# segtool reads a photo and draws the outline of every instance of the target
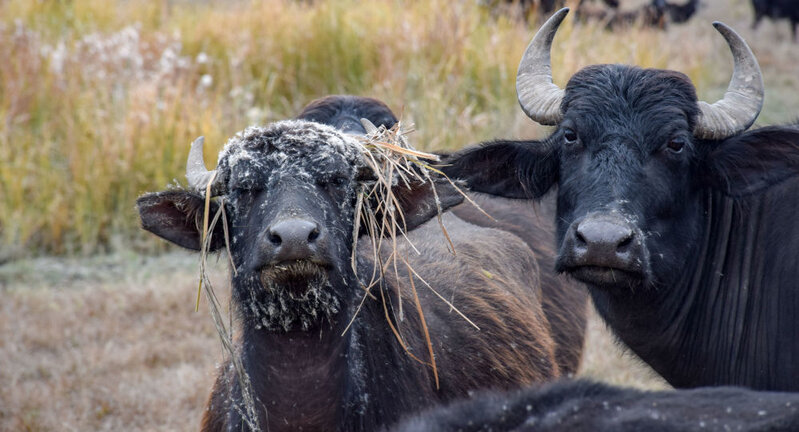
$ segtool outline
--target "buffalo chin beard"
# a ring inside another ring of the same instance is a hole
[[[272,331],[307,331],[316,327],[324,321],[332,323],[341,306],[341,301],[335,293],[326,269],[318,264],[303,260],[287,264],[265,268],[258,276],[259,282],[250,290],[249,311],[253,317],[256,327]]]

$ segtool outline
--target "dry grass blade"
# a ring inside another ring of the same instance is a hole
[[[408,276],[415,303],[422,327],[429,354],[430,361],[430,365],[432,369],[436,385],[436,389],[440,389],[438,372],[431,340],[430,337],[428,328],[424,314],[413,279],[413,274],[410,273],[410,264],[406,261],[405,263],[408,268],[409,272]]]
[[[243,408],[234,404],[234,408],[238,411],[243,420],[252,431],[261,431],[250,380],[233,345],[232,322],[230,329],[226,329],[222,316],[220,303],[214,291],[206,270],[207,266],[207,256],[212,239],[214,228],[221,217],[223,221],[223,230],[225,238],[225,243],[233,271],[237,271],[230,257],[230,247],[226,216],[224,209],[224,201],[220,202],[219,208],[209,224],[211,193],[210,189],[216,174],[213,174],[206,187],[201,249],[199,290],[205,292],[214,325],[224,348],[230,356],[241,390],[242,397],[245,406]],[[199,291],[195,310],[199,309]]]
[[[442,171],[438,169],[433,166],[428,165],[426,168],[431,171],[439,175],[447,180],[464,198],[468,202],[482,213],[493,221],[496,221],[496,219],[486,212],[473,200],[453,181]]]
[[[422,364],[428,365],[428,363],[420,359],[412,353],[394,325],[390,317],[384,294],[382,289],[380,290],[382,303],[385,315],[386,320],[395,337],[400,344],[404,351],[413,359],[418,362]]]
[[[480,330],[480,327],[478,326],[459,310],[449,301],[440,294],[415,271],[409,264],[408,266],[409,271],[421,281],[426,286],[440,299],[446,304],[454,311],[477,330]]]
[[[229,247],[230,243],[229,228],[227,222],[227,218],[224,203],[223,201],[220,201],[220,209],[222,213],[223,227],[224,238],[225,242],[227,255],[229,264],[235,276],[238,274],[236,267],[232,260],[232,255]]]
[[[422,152],[397,145],[384,141],[379,142],[379,146],[402,155],[411,156],[416,158],[429,159],[427,160],[439,161],[439,157],[434,154]]]
[[[207,237],[211,195],[211,188],[218,172],[214,171],[206,186],[203,219],[203,225],[201,241],[201,245],[203,246],[201,254],[201,268],[204,268],[206,250],[205,245]],[[201,276],[198,287],[197,299],[196,301],[195,312],[199,311],[199,305],[203,279]],[[205,273],[201,271],[201,274]]]
[[[357,250],[358,234],[360,233],[361,223],[361,217],[356,217],[354,221],[352,250]],[[355,209],[355,214],[360,215],[363,209],[364,195],[363,187],[361,187],[357,194]],[[357,273],[357,264],[356,255],[353,253],[351,256],[351,267],[353,271]]]
[[[361,139],[363,159],[374,175],[375,181],[363,184],[358,192],[354,224],[351,266],[358,277],[357,256],[358,234],[365,229],[371,241],[373,265],[371,278],[364,286],[365,294],[344,332],[348,330],[356,318],[373,286],[378,284],[387,271],[392,272],[398,284],[406,278],[400,276],[400,262],[405,266],[415,307],[420,319],[421,328],[430,358],[429,362],[422,361],[410,349],[403,338],[400,326],[403,321],[403,304],[401,291],[397,291],[396,314],[393,300],[381,285],[380,295],[387,323],[403,349],[415,360],[432,368],[437,389],[439,385],[438,372],[431,338],[420,299],[413,278],[417,278],[452,309],[478,330],[477,326],[435,290],[414,271],[411,262],[400,251],[398,241],[403,237],[411,253],[420,253],[411,240],[407,236],[407,224],[397,192],[398,188],[430,184],[435,201],[438,222],[450,253],[455,254],[455,247],[443,223],[441,203],[433,176],[445,178],[470,203],[482,211],[459,187],[431,164],[439,162],[439,157],[434,154],[417,151],[407,141],[401,122],[389,129],[375,126],[367,120],[361,119],[367,134]],[[387,246],[387,255],[380,252]]]

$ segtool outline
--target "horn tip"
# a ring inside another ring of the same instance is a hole
[[[551,21],[559,24],[565,17],[568,13],[569,13],[570,9],[569,7],[565,7],[552,14],[551,17],[546,21],[549,22]]]
[[[733,31],[731,27],[720,21],[713,21],[712,24],[714,28],[718,31],[723,33],[725,31]]]
[[[362,125],[367,133],[372,133],[378,130],[378,128],[369,120],[365,118],[361,118],[360,121]]]
[[[714,21],[712,24],[715,29],[726,39],[731,40],[736,40],[745,43],[745,41],[733,28],[726,24],[720,21]]]

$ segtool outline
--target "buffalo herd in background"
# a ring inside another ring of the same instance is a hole
[[[797,27],[799,27],[799,3],[795,0],[752,0],[754,11],[754,17],[753,28],[756,28],[764,16],[774,20],[785,19],[790,21],[794,41],[797,41]]]
[[[229,140],[212,171],[204,167],[201,138],[193,143],[187,163],[188,188],[145,194],[137,202],[143,228],[183,248],[230,252],[232,297],[238,331],[229,360],[220,367],[203,417],[202,430],[473,431],[794,431],[799,429],[799,227],[795,220],[799,196],[799,124],[750,129],[763,107],[764,85],[757,60],[742,38],[723,23],[714,24],[731,50],[735,66],[727,93],[714,104],[698,101],[693,83],[683,73],[621,65],[593,65],[576,72],[562,90],[552,82],[550,59],[552,42],[569,9],[560,9],[540,28],[521,60],[516,83],[520,106],[533,121],[556,128],[543,140],[495,140],[442,155],[441,173],[467,187],[466,195],[492,217],[477,210],[443,175],[428,181],[394,181],[394,205],[371,203],[358,191],[377,180],[357,141],[376,127],[392,128],[398,119],[381,100],[352,96],[329,96],[312,102],[296,118],[242,131]],[[570,378],[581,362],[588,296],[616,336],[678,390],[647,392]],[[364,204],[378,213],[402,210],[402,237],[411,241],[392,248],[355,221]],[[697,2],[679,6],[660,0],[649,5],[674,23],[696,11]],[[793,9],[774,0],[756,17],[783,17]],[[469,325],[433,293],[452,300],[476,327]],[[440,238],[439,216],[457,253],[453,256]],[[407,266],[386,271],[385,263],[399,252]],[[215,215],[225,216],[205,234],[202,221]],[[437,372],[425,358],[429,347],[435,354]],[[423,303],[424,317],[408,311]]]
[[[701,6],[701,0],[688,0],[671,2],[666,0],[653,0],[632,10],[620,10],[620,4],[618,0],[602,0],[604,8],[586,4],[585,0],[580,0],[575,10],[576,20],[595,20],[605,22],[608,28],[622,27],[636,24],[651,27],[664,28],[669,24],[686,22],[696,13]],[[784,19],[790,21],[793,39],[797,41],[797,27],[799,27],[799,1],[793,0],[751,0],[754,13],[753,29],[757,27],[761,20],[765,17],[775,20]],[[524,16],[528,16],[531,12],[536,11],[538,15],[546,17],[558,9],[565,6],[566,0],[522,0],[518,2]]]

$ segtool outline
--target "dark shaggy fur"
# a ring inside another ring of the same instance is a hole
[[[596,307],[620,339],[675,386],[740,385],[772,390],[799,390],[799,225],[793,216],[799,208],[799,129],[795,124],[750,130],[720,141],[699,140],[692,135],[698,111],[695,90],[686,76],[672,71],[649,70],[617,65],[599,65],[583,69],[570,79],[561,109],[565,115],[553,135],[540,142],[497,141],[461,151],[450,158],[446,174],[464,180],[475,190],[511,198],[536,199],[557,185],[557,232],[559,256],[555,267],[586,282]],[[576,227],[597,215],[614,218],[629,227],[634,238],[628,267],[602,264],[589,267],[579,262],[581,240]]]
[[[509,394],[491,393],[479,395],[471,400],[458,402],[446,407],[432,410],[402,422],[392,432],[547,432],[551,431],[590,432],[724,432],[730,431],[760,432],[790,432],[799,430],[799,394],[760,392],[732,387],[690,390],[652,392],[612,387],[606,384],[583,381],[562,381],[549,385],[531,388]]]
[[[324,124],[334,127],[344,132],[357,133],[364,131],[359,119],[364,118],[368,119],[376,126],[392,127],[398,120],[393,113],[383,102],[373,98],[345,95],[333,95],[314,100],[303,109],[297,118]]]

